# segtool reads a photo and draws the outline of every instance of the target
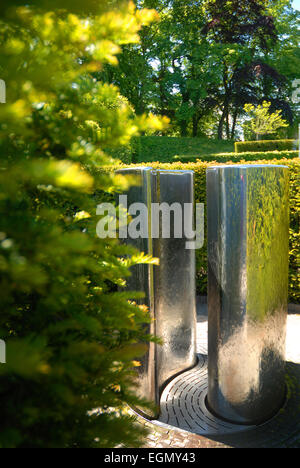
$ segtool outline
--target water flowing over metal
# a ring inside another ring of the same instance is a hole
[[[164,224],[152,216],[153,205],[166,204],[169,208],[176,204],[183,208],[194,203],[193,183],[194,175],[192,171],[170,171],[154,170],[150,167],[132,168],[119,171],[122,175],[135,176],[140,184],[127,190],[128,204],[140,202],[147,206],[143,216],[147,218],[148,236],[141,238],[128,238],[126,242],[159,259],[160,265],[139,265],[132,269],[132,275],[127,284],[128,289],[145,292],[144,302],[149,308],[152,323],[145,326],[145,331],[162,338],[162,345],[150,344],[139,369],[139,392],[141,396],[155,403],[159,411],[146,414],[148,418],[159,418],[160,422],[200,433],[227,433],[263,423],[273,417],[282,406],[285,398],[285,348],[288,288],[289,176],[288,167],[271,165],[240,165],[213,166],[207,170],[208,279],[208,359],[196,354],[195,254],[195,250],[188,249],[186,232],[181,217],[179,224],[171,209],[167,218],[171,235],[163,236]],[[188,217],[193,218],[193,209]]]
[[[283,404],[285,393],[284,375],[285,371],[285,347],[288,281],[288,239],[289,231],[288,198],[289,176],[286,166],[264,165],[215,166],[207,171],[208,252],[208,405],[212,412],[228,421],[245,424],[259,423],[273,416]]]
[[[146,331],[155,335],[162,339],[162,345],[148,344],[148,351],[143,358],[139,370],[139,392],[142,397],[154,402],[159,406],[161,393],[167,382],[178,374],[194,366],[197,362],[196,351],[196,306],[195,283],[195,250],[186,249],[187,238],[185,234],[183,215],[180,224],[182,236],[178,238],[175,232],[175,220],[171,209],[169,219],[170,237],[162,236],[163,223],[159,222],[161,218],[152,219],[151,212],[153,204],[166,204],[171,208],[174,202],[179,204],[184,213],[184,204],[194,204],[193,183],[194,185],[193,171],[170,171],[154,170],[148,167],[126,169],[117,171],[121,174],[130,176],[134,175],[139,181],[139,186],[131,187],[127,193],[127,200],[128,206],[133,203],[140,202],[147,206],[148,217],[148,239],[129,239],[126,241],[142,251],[159,259],[159,266],[153,265],[139,265],[134,268],[127,285],[127,289],[143,291],[147,297],[142,302],[148,306],[152,320],[151,324],[146,326]],[[148,414],[152,418],[158,414]],[[152,238],[151,233],[157,234]]]

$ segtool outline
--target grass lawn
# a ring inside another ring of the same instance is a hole
[[[234,141],[218,140],[203,138],[197,138],[163,137],[158,137],[153,136],[149,137],[141,137],[136,147],[134,162],[138,163],[141,162],[152,162],[156,161],[163,162],[173,162],[187,159],[211,157],[219,153],[234,152]]]

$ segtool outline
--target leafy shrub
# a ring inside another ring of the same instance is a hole
[[[291,140],[267,140],[255,141],[235,142],[235,153],[253,152],[257,153],[259,152],[282,151],[295,151],[299,146],[299,142],[289,139]]]
[[[96,205],[102,201],[101,193],[126,188],[125,182],[111,174],[104,174],[98,169],[114,162],[104,154],[103,148],[117,148],[129,142],[135,130],[161,126],[158,118],[133,118],[128,104],[113,106],[121,98],[117,87],[97,81],[90,76],[105,61],[116,65],[121,44],[138,41],[138,30],[154,18],[154,12],[147,10],[136,13],[133,4],[90,0],[83,2],[51,1],[51,12],[42,8],[45,2],[39,1],[37,10],[27,0],[8,0],[1,3],[1,78],[5,80],[8,90],[7,104],[0,106],[0,153],[1,157],[0,188],[0,288],[1,303],[0,336],[7,344],[7,363],[0,366],[0,386],[1,416],[0,447],[113,447],[118,444],[139,445],[144,432],[124,410],[125,404],[144,405],[135,395],[134,359],[145,351],[146,336],[142,324],[150,320],[147,310],[131,302],[139,295],[117,291],[118,287],[124,285],[131,265],[148,261],[143,255],[119,244],[116,239],[100,239],[96,237]]]

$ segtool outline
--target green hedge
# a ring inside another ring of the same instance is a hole
[[[132,147],[130,146],[123,146],[118,148],[110,149],[105,149],[105,152],[112,157],[119,160],[125,164],[131,164],[132,162]]]
[[[250,161],[249,164],[277,164],[280,160],[280,164],[288,166],[290,170],[290,237],[289,282],[289,301],[295,303],[300,303],[299,282],[299,268],[297,258],[299,259],[300,236],[299,229],[300,197],[299,189],[300,167],[300,159],[296,158],[294,159],[284,159],[262,160]],[[173,163],[165,163],[153,162],[150,164],[140,164],[137,166],[146,165],[157,168],[172,170],[193,170],[195,174],[195,203],[204,203],[206,212],[206,169],[211,166],[219,164],[215,162],[199,161],[188,163],[179,162]],[[196,251],[197,272],[196,274],[197,294],[206,295],[207,291],[207,255],[206,251],[207,245],[207,241],[205,237],[205,243],[202,249]],[[233,162],[227,162],[229,165]]]
[[[293,159],[298,157],[298,151],[268,151],[264,152],[254,152],[232,153],[220,153],[213,155],[209,156],[201,156],[201,158],[198,156],[175,156],[173,159],[174,162],[181,162],[185,163],[201,161],[205,161],[210,162],[215,161],[221,163],[225,163],[231,161],[235,163],[242,161],[256,161],[262,159],[266,160],[281,159]]]
[[[255,141],[235,142],[235,153],[255,152],[256,153],[260,152],[273,151],[291,151],[299,149],[299,141],[294,140],[290,139],[286,139],[284,140],[267,140]]]

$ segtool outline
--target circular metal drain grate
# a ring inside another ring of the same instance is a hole
[[[158,422],[192,432],[201,435],[211,435],[230,434],[251,429],[255,426],[242,425],[232,424],[219,419],[210,413],[206,406],[205,401],[208,389],[207,366],[207,356],[202,355],[198,355],[198,362],[197,366],[190,370],[181,374],[175,378],[167,385],[162,394],[161,401],[161,413]]]
[[[179,375],[170,382],[164,390],[161,399],[161,413],[158,420],[150,420],[144,417],[150,423],[159,426],[167,431],[182,430],[218,441],[233,447],[248,448],[271,448],[300,447],[300,368],[299,363],[287,362],[286,372],[287,390],[287,399],[282,409],[270,420],[258,426],[243,426],[229,423],[217,418],[209,412],[205,403],[208,387],[207,362],[207,356],[199,354],[198,357],[199,361],[196,367]]]
[[[282,409],[270,420],[258,426],[243,426],[227,423],[211,414],[207,408],[205,402],[208,389],[207,356],[207,316],[198,316],[197,333],[197,348],[199,361],[196,367],[175,377],[164,389],[161,399],[161,413],[158,420],[150,420],[144,417],[148,422],[160,427],[168,433],[178,430],[182,430],[224,443],[230,446],[244,448],[271,448],[300,447],[300,361],[292,362],[296,355],[290,355],[286,367],[287,399]]]

